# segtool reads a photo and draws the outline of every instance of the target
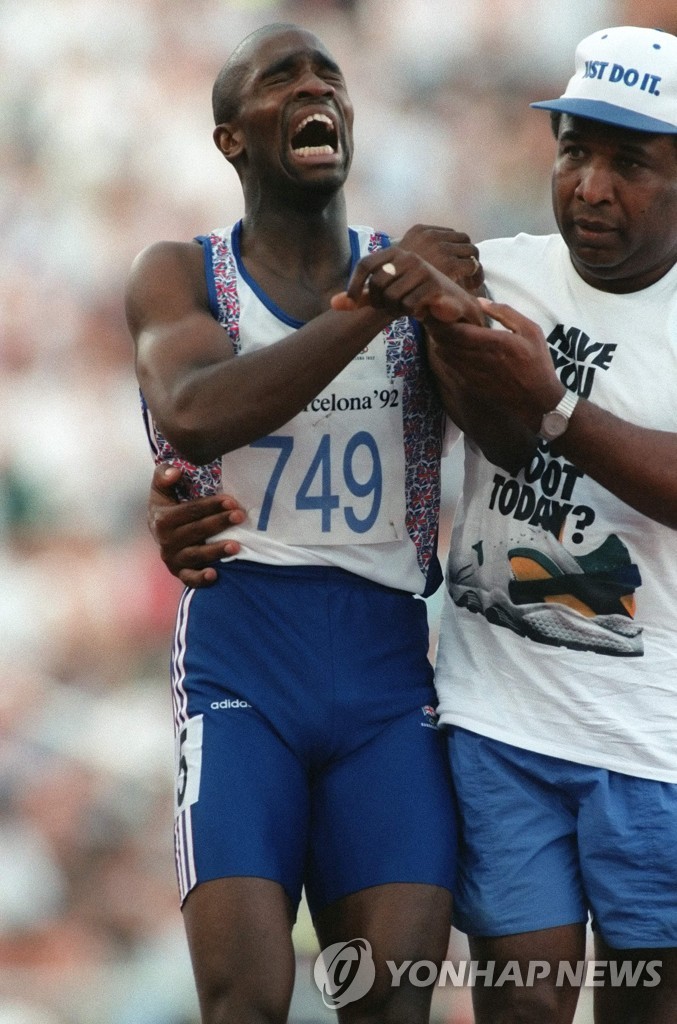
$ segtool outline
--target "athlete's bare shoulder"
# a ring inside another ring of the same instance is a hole
[[[134,260],[128,277],[125,294],[125,303],[128,322],[133,334],[156,311],[163,310],[165,315],[177,314],[192,309],[209,310],[209,304],[202,246],[197,242],[158,241],[143,249]]]

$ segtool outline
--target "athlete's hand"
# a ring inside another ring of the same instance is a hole
[[[186,586],[197,588],[212,585],[218,579],[213,563],[226,556],[237,555],[241,546],[234,541],[207,542],[209,538],[229,527],[243,522],[247,515],[233,497],[221,494],[181,502],[177,500],[175,489],[183,477],[180,467],[161,464],[155,467],[151,483],[148,505],[148,523],[150,531],[160,548],[163,561],[171,573],[179,578]]]
[[[332,308],[340,310],[354,310],[367,305],[387,311],[394,319],[404,315],[414,317],[427,324],[429,319],[446,324],[462,321],[479,324],[484,324],[483,313],[476,298],[416,254],[394,245],[363,257],[357,264],[351,276],[346,291],[333,297],[331,301]]]

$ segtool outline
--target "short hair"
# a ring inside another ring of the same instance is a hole
[[[218,73],[212,88],[212,107],[215,125],[227,123],[237,115],[240,106],[242,85],[247,72],[250,54],[256,43],[266,36],[290,30],[301,31],[297,25],[289,23],[273,23],[258,28],[245,37],[237,46]]]
[[[235,116],[239,108],[240,102],[241,88],[247,66],[244,60],[238,60],[238,48],[221,69],[214,83],[212,90],[212,107],[215,125],[227,123]]]

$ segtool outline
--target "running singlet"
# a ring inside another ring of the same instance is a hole
[[[440,465],[444,417],[423,358],[423,343],[417,323],[402,317],[378,335],[337,377],[284,427],[231,453],[209,466],[193,467],[183,462],[158,431],[144,403],[147,430],[156,461],[179,462],[188,473],[191,482],[184,498],[222,490],[235,496],[248,513],[246,522],[221,534],[242,544],[238,558],[272,565],[315,564],[336,566],[385,585],[421,595],[435,591],[441,578],[436,552],[440,494]],[[205,269],[212,312],[227,332],[236,354],[251,352],[273,344],[304,325],[276,306],[249,275],[240,258],[241,223],[198,239],[204,247]],[[367,228],[350,228],[353,265],[362,255],[388,244],[388,238]]]

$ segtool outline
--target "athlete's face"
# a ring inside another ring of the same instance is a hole
[[[240,147],[234,154],[247,174],[267,183],[288,181],[308,187],[335,190],[343,185],[351,163],[353,112],[341,70],[316,37],[304,30],[286,29],[264,37],[255,46],[248,58],[241,86],[241,102],[233,137]]]
[[[559,126],[557,154],[553,172],[553,206],[558,225],[571,254],[574,265],[583,279],[601,290],[623,293],[646,287],[664,275],[677,260],[677,143],[674,137],[627,130],[595,121],[563,115]]]

